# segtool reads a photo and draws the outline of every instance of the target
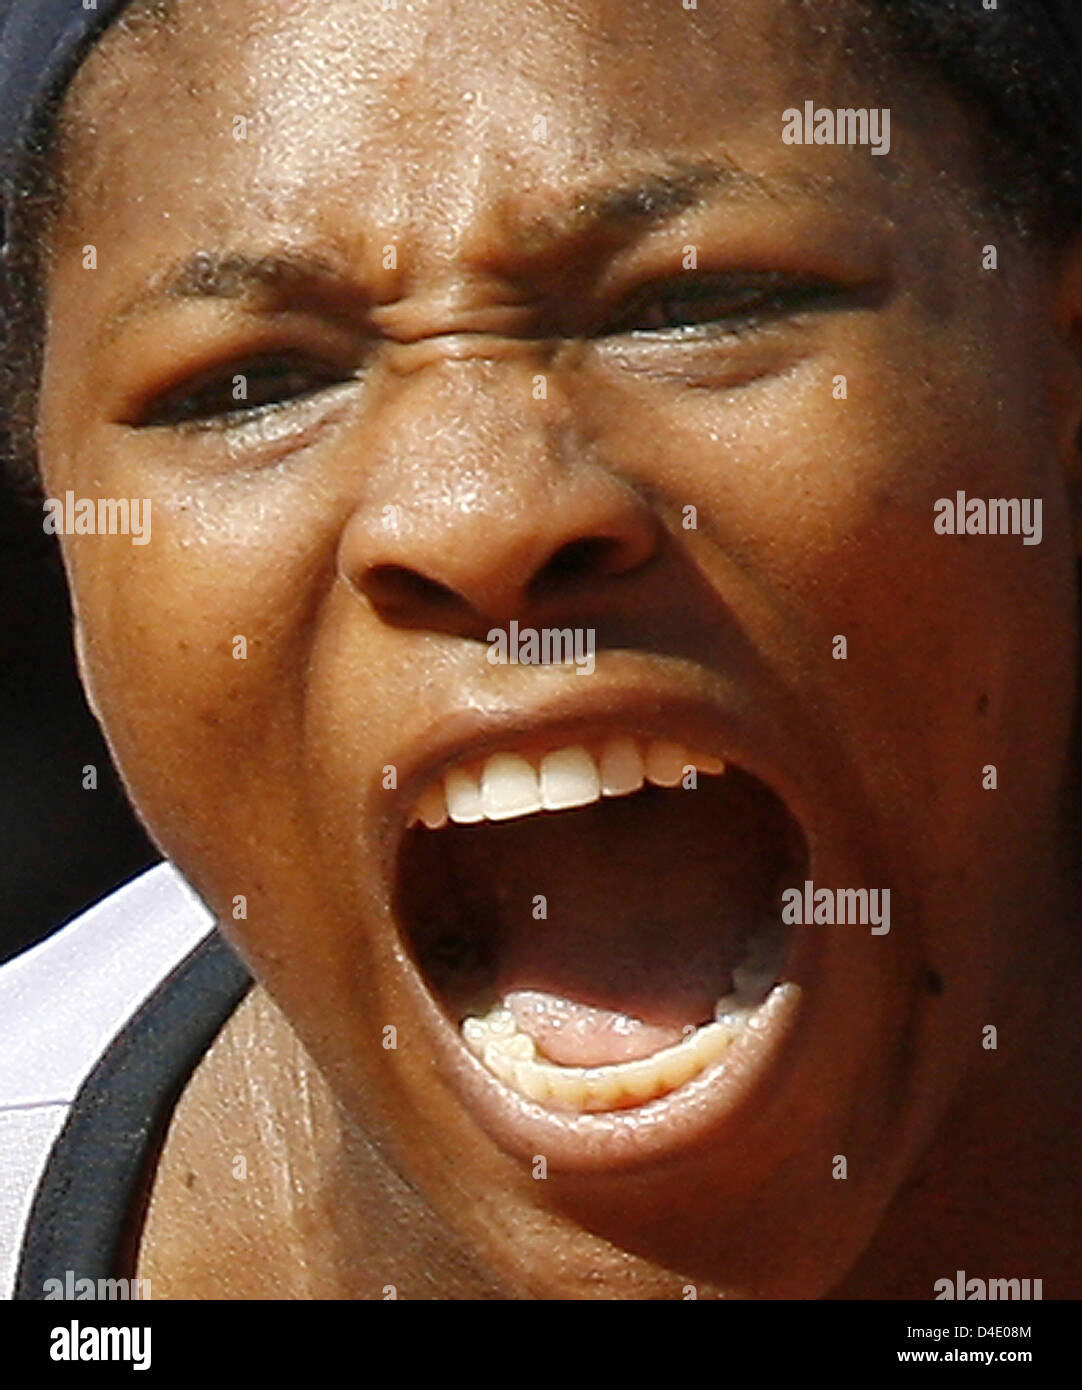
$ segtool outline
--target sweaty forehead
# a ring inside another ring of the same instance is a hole
[[[450,228],[457,205],[500,170],[544,182],[595,167],[599,157],[650,145],[684,146],[714,137],[713,123],[763,107],[779,111],[807,97],[809,63],[821,88],[855,91],[866,76],[847,50],[850,34],[838,5],[831,20],[813,17],[804,0],[730,0],[688,11],[676,0],[479,0],[332,0],[174,0],[163,15],[133,11],[138,23],[109,30],[78,72],[65,104],[60,159],[66,195],[59,240],[78,237],[113,216],[179,216],[187,209],[224,226],[264,209],[320,203],[349,209],[361,199],[374,217],[422,193],[409,182],[423,182],[424,217],[444,214]]]

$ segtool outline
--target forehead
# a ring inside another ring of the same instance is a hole
[[[830,20],[812,22],[801,0],[733,0],[686,11],[679,0],[518,0],[409,0],[312,0],[234,0],[213,4],[181,0],[172,22],[109,32],[84,63],[68,96],[63,152],[72,225],[123,218],[200,218],[207,229],[265,215],[293,220],[363,211],[368,218],[439,225],[452,241],[482,190],[543,188],[631,158],[645,146],[693,159],[752,139],[760,166],[794,161],[780,139],[782,110],[824,92],[831,102],[855,99],[868,85],[866,68],[851,55],[841,6]]]

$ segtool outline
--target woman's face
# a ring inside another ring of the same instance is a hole
[[[65,536],[86,680],[137,808],[160,845],[205,897],[354,1115],[443,1218],[476,1244],[510,1288],[560,1293],[820,1295],[854,1263],[952,1103],[979,1090],[983,1027],[1009,1020],[1071,885],[1061,863],[1076,637],[1073,497],[1077,386],[1060,283],[979,204],[968,120],[935,85],[900,75],[878,86],[843,48],[840,24],[816,36],[796,5],[760,0],[700,8],[611,0],[519,6],[232,0],[141,43],[122,36],[90,56],[71,96],[85,120],[69,153],[73,181],[50,278],[39,439],[48,495],[147,499],[152,536]],[[889,890],[889,932],[862,925],[791,925],[779,988],[718,1069],[651,1101],[614,1100],[589,1114],[525,1099],[472,1058],[456,1025],[480,1002],[531,989],[591,1063],[605,1027],[553,998],[639,1019],[670,1041],[709,1016],[754,919],[807,879],[817,888]],[[422,792],[446,770],[502,750],[532,757],[625,734],[672,741],[745,770],[580,808],[442,829],[405,825]],[[784,142],[783,112],[805,105],[891,110],[890,150]],[[934,528],[938,499],[1043,499],[1043,537],[943,535]],[[490,630],[519,627],[594,630],[595,669],[489,662]]]

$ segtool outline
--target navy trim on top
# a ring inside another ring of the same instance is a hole
[[[44,1300],[44,1282],[71,1270],[75,1279],[132,1278],[155,1166],[171,1114],[192,1072],[252,984],[251,974],[216,931],[203,941],[162,981],[106,1049],[80,1089],[46,1163],[24,1233],[13,1299]]]

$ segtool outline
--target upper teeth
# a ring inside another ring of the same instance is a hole
[[[679,743],[660,740],[640,741],[628,736],[615,736],[593,748],[578,744],[553,749],[532,758],[515,752],[497,752],[483,760],[453,767],[423,792],[408,818],[408,826],[418,821],[435,830],[450,821],[462,824],[505,820],[546,811],[559,811],[589,805],[605,797],[631,795],[647,782],[666,787],[680,786],[689,768],[712,775],[724,772],[724,761],[710,755],[691,751]]]

